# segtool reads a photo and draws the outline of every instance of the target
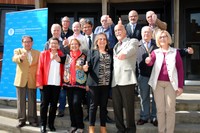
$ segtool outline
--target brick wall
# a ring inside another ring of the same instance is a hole
[[[0,3],[3,4],[27,4],[34,5],[35,4],[35,0],[0,0]]]

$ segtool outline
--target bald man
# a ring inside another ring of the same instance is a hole
[[[112,93],[113,105],[116,123],[116,126],[118,130],[117,133],[135,133],[136,131],[134,112],[134,90],[136,82],[137,82],[135,72],[136,61],[137,53],[139,42],[137,39],[133,39],[127,38],[125,27],[120,23],[117,24],[114,29],[115,35],[118,41],[118,43],[114,46],[113,51],[113,59],[114,61],[113,66],[112,89]],[[123,117],[123,107],[125,108],[126,120],[126,125],[125,125]]]
[[[138,23],[139,16],[138,15],[137,11],[133,10],[131,10],[128,15],[129,23],[125,25],[125,28],[127,33],[127,37],[131,38],[135,38],[139,40],[140,41],[142,37],[141,36],[141,30],[142,26],[139,24]]]

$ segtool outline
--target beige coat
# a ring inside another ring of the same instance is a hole
[[[15,86],[20,87],[25,87],[27,83],[29,89],[30,88],[35,89],[36,87],[36,74],[38,63],[40,52],[36,50],[31,50],[32,59],[32,63],[30,65],[27,58],[23,61],[20,60],[20,55],[26,52],[23,48],[19,48],[14,50],[14,55],[12,59],[12,61],[16,63],[17,64],[16,69],[16,73],[14,83]]]
[[[112,83],[112,87],[114,87],[117,85],[125,86],[126,85],[136,84],[137,82],[135,72],[136,63],[137,53],[139,42],[137,39],[132,39],[126,38],[122,41],[123,43],[121,48],[119,48],[121,44],[117,43],[114,47],[113,50],[113,60],[114,60],[113,64],[114,68],[113,67]],[[117,57],[117,55],[121,54],[122,53],[126,54],[126,58],[123,60],[119,60]]]

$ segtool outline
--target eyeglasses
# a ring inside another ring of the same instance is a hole
[[[28,44],[32,42],[33,41],[23,41],[23,43],[28,43]]]
[[[166,36],[160,36],[159,39],[163,39],[162,38],[164,39],[168,37]]]

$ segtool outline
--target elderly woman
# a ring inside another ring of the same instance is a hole
[[[89,121],[89,133],[95,133],[94,129],[96,117],[96,113],[99,104],[100,110],[100,129],[101,133],[106,133],[106,123],[107,109],[106,111],[108,98],[109,91],[109,87],[111,79],[112,57],[110,51],[109,53],[108,45],[108,41],[107,37],[105,33],[101,33],[97,35],[96,35],[94,43],[94,49],[88,52],[88,53],[87,61],[89,66],[88,72],[87,87],[87,89],[89,85],[90,98]]]
[[[59,48],[59,39],[54,37],[49,39],[49,50],[44,50],[46,51],[41,52],[39,60],[37,75],[37,79],[36,84],[38,88],[40,88],[41,97],[40,114],[41,125],[40,130],[41,128],[41,133],[45,133],[46,131],[47,117],[48,106],[50,106],[49,113],[48,124],[50,131],[56,131],[56,130],[54,126],[55,115],[56,117],[57,104],[61,87],[62,83],[63,69],[63,65],[57,62],[60,60],[59,56],[63,56],[63,54],[61,50]]]
[[[154,92],[154,96],[156,104],[157,109],[158,127],[158,132],[161,133],[172,133],[174,132],[175,122],[175,114],[176,96],[178,96],[182,94],[183,90],[183,85],[184,75],[182,61],[181,57],[177,49],[170,47],[171,42],[172,42],[170,34],[166,31],[164,30],[160,30],[156,35],[156,43],[159,48],[159,49],[154,50],[151,54],[149,58],[148,56],[145,61],[149,66],[153,65],[153,69],[150,77],[149,84],[152,88]]]
[[[87,77],[86,73],[84,72],[88,70],[88,68],[86,64],[85,66],[86,60],[86,56],[85,54],[81,52],[80,47],[81,45],[78,39],[74,38],[70,40],[69,45],[70,49],[70,53],[65,56],[66,57],[61,57],[61,63],[64,63],[64,80],[63,89],[64,87],[67,91],[67,93],[69,108],[71,123],[71,128],[69,132],[72,133],[83,133],[84,126],[83,119],[82,100],[84,95],[85,89],[85,85]]]

